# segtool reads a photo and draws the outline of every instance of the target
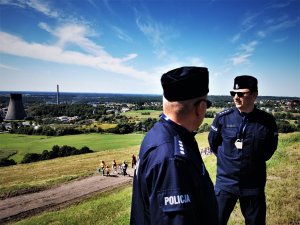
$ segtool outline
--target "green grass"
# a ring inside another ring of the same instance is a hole
[[[214,119],[215,118],[204,118],[204,120],[202,124],[206,123],[210,126],[212,123]]]
[[[137,121],[141,121],[145,120],[149,118],[156,119],[158,120],[160,115],[162,112],[163,111],[155,110],[137,110],[133,111],[129,111],[121,114],[127,117],[132,120]],[[205,118],[203,122],[204,123],[208,123],[206,124],[211,125],[213,121],[213,118]],[[149,113],[149,115],[147,114],[142,114],[145,113]],[[217,111],[215,110],[210,110],[213,111]]]
[[[55,137],[43,136],[33,136],[3,133],[0,136],[0,154],[4,152],[11,151],[17,151],[17,153],[10,158],[14,159],[17,163],[21,161],[26,153],[41,153],[45,150],[51,150],[54,145],[60,145],[58,146],[68,145],[79,149],[85,146],[89,147],[91,150],[99,152],[103,151],[112,150],[129,147],[135,146],[139,145],[142,139],[143,135],[141,134],[116,135],[114,134],[97,134],[93,133],[91,134],[71,135]]]
[[[163,112],[159,110],[133,110],[135,111],[130,111],[122,113],[121,115],[123,115],[130,119],[130,120],[137,121],[143,121],[149,118],[156,119],[158,120],[159,119],[159,115]]]
[[[300,169],[300,135],[299,131],[294,133],[284,134],[280,134],[278,147],[274,155],[267,163],[267,182],[265,192],[266,190],[267,214],[267,224],[273,225],[290,224],[300,224],[300,203],[299,199],[300,177],[299,173]],[[238,204],[237,204],[232,214],[228,224],[229,225],[245,224]]]
[[[57,211],[44,213],[40,215],[29,218],[16,223],[14,224],[23,225],[43,225],[50,224],[83,225],[81,224],[88,225],[96,224],[103,225],[120,225],[129,224],[130,207],[131,201],[131,197],[132,187],[128,185],[127,186],[118,188],[107,192],[98,194],[77,204],[67,208]]]
[[[114,128],[118,125],[117,124],[105,123],[93,122],[92,124],[88,125],[83,125],[82,124],[81,129],[92,129],[92,128],[96,129],[100,128],[104,130],[111,129],[109,128]]]
[[[16,165],[7,167],[0,167],[0,198],[4,198],[10,196],[14,196],[23,193],[32,192],[38,190],[42,190],[75,179],[90,176],[96,173],[96,168],[99,167],[100,160],[104,160],[109,166],[114,158],[118,164],[124,161],[131,162],[131,158],[132,154],[137,155],[140,146],[133,146],[135,147],[130,147],[93,153],[60,158],[33,163]]]
[[[6,158],[7,158],[17,153],[17,151],[13,150],[8,150],[0,149],[0,160]]]
[[[300,132],[288,134],[280,134],[278,149],[268,163],[268,179],[266,187],[267,207],[267,224],[273,225],[290,224],[299,224],[300,220],[299,181],[300,177],[299,173],[300,169]],[[113,224],[129,224],[132,186],[125,186],[108,192],[97,195],[66,208],[52,212],[46,212],[39,215],[28,218],[14,224]],[[74,168],[81,167],[91,160],[91,164],[96,163],[98,158],[104,156],[100,153],[92,153],[96,156],[88,159],[81,158],[82,156],[71,157]],[[204,157],[205,164],[213,181],[215,180],[216,168],[216,159],[214,155]],[[245,224],[238,203],[230,218],[228,225]],[[207,133],[196,135],[196,139],[204,146],[207,142]],[[41,172],[43,167],[48,167],[48,164],[40,165],[40,163],[35,163],[35,168]],[[61,165],[62,161],[54,160],[49,160],[57,166]],[[138,151],[138,147],[128,151],[122,150],[128,154],[129,158],[132,151]],[[23,176],[28,176],[29,168],[23,171]],[[54,173],[56,177],[62,177],[55,170]],[[114,156],[107,155],[105,157],[109,158]],[[1,173],[2,169],[0,169],[0,177],[3,177]],[[70,164],[71,162],[64,162],[64,164]],[[65,168],[62,170],[70,170],[70,168]],[[91,172],[95,167],[90,167]],[[19,166],[13,166],[10,168],[16,168]],[[80,173],[75,171],[74,174]],[[21,177],[18,179],[25,179]]]

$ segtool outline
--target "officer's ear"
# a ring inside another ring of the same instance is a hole
[[[204,101],[200,101],[196,104],[195,105],[195,113],[197,117],[202,116],[204,116],[206,111],[206,102]]]
[[[258,91],[254,91],[256,92],[251,92],[251,94],[253,101],[255,101],[258,95]]]

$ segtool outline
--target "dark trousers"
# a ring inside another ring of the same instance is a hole
[[[265,194],[263,193],[253,196],[238,196],[222,190],[216,191],[216,196],[218,204],[219,214],[219,225],[226,225],[238,199],[239,199],[241,211],[245,219],[245,225],[266,225],[266,209]]]

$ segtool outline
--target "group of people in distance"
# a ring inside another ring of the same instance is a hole
[[[118,165],[117,166],[116,160],[113,160],[111,166],[110,166],[105,163],[106,162],[102,160],[101,159],[100,164],[97,170],[98,173],[102,173],[103,176],[108,176],[120,174],[124,176],[128,175],[127,172],[128,164],[124,161]],[[135,168],[136,164],[136,156],[134,155],[132,155],[132,168]]]
[[[213,104],[207,99],[209,79],[208,69],[204,67],[181,67],[162,74],[161,81],[163,92],[163,112],[159,121],[148,131],[141,144],[134,175],[130,221],[130,225],[226,225],[238,200],[246,225],[266,225],[266,204],[265,195],[266,173],[266,161],[272,157],[278,145],[278,129],[273,116],[257,108],[255,104],[258,93],[258,83],[255,77],[248,75],[242,75],[234,78],[233,90],[230,91],[235,107],[219,112],[211,125],[208,137],[209,147],[217,159],[216,183],[213,184],[201,156],[195,135],[205,116],[206,110]]]

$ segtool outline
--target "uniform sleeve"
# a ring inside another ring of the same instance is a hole
[[[145,175],[142,184],[142,191],[145,195],[143,197],[148,203],[148,210],[151,220],[151,224],[160,225],[174,224],[179,225],[192,224],[198,224],[200,212],[199,202],[201,190],[199,185],[203,179],[200,175],[198,176],[195,170],[187,160],[174,157],[166,158],[162,161],[157,160],[157,152],[152,152],[152,156],[149,155],[149,162],[144,162],[147,168],[143,168],[140,172]],[[203,200],[203,205],[209,206],[209,202]],[[168,149],[161,148],[157,151],[168,151]],[[156,159],[155,165],[152,164],[153,160],[152,157]]]
[[[149,198],[149,204],[150,212],[152,216],[157,222],[152,224],[176,224],[181,225],[188,224],[192,224],[192,201],[196,201],[195,196],[192,195],[191,187],[194,187],[191,183],[191,178],[189,178],[187,170],[187,166],[182,162],[175,159],[174,160],[170,160],[162,162],[156,165],[152,169],[150,173],[148,174],[146,183],[148,184],[148,189],[150,193]]]
[[[208,137],[208,141],[211,149],[216,156],[218,152],[218,147],[222,144],[221,127],[220,122],[219,124],[220,117],[217,115],[212,124],[210,128],[210,131]]]
[[[276,149],[277,149],[278,143],[278,130],[277,125],[275,121],[274,117],[271,117],[269,124],[269,131],[267,135],[265,154],[265,161],[269,160],[273,155]]]

